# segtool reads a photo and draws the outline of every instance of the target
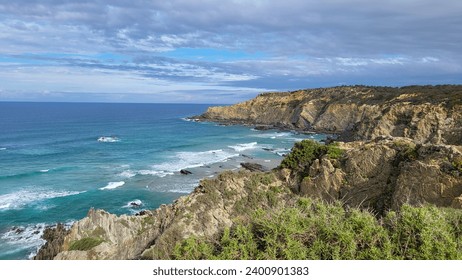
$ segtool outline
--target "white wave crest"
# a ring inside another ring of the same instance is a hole
[[[284,156],[288,154],[288,152],[289,154],[291,150],[289,149],[281,148],[279,149],[275,149],[273,152],[278,155],[280,156]]]
[[[119,138],[111,136],[102,136],[98,138],[97,141],[102,142],[112,143],[115,142],[119,142],[120,140]]]
[[[86,191],[64,191],[42,190],[37,190],[33,191],[27,190],[22,190],[17,192],[1,195],[0,196],[0,211],[4,210],[17,209],[33,203],[53,198],[70,196],[80,194]]]
[[[294,135],[290,132],[274,132],[270,133],[254,134],[253,136],[261,138],[268,138],[272,139],[281,138],[287,138],[292,136]]]
[[[250,143],[239,144],[232,146],[228,146],[228,147],[233,149],[238,152],[241,152],[246,150],[250,150],[260,148],[260,147],[257,142],[252,142]]]
[[[104,187],[100,188],[100,190],[104,190],[113,189],[123,186],[125,183],[124,181],[121,181],[117,182],[110,182]]]
[[[118,174],[118,176],[126,178],[131,178],[137,175],[137,172],[135,172],[130,170],[126,170]]]
[[[124,206],[121,208],[138,208],[142,206],[143,204],[141,200],[137,199],[134,200],[129,202]]]
[[[178,152],[172,157],[171,161],[156,165],[152,166],[154,172],[158,171],[167,172],[165,173],[177,172],[183,169],[199,167],[225,161],[231,158],[239,156],[240,155],[220,150],[212,150],[200,152]]]
[[[4,147],[0,147],[0,151],[6,150],[8,149]]]

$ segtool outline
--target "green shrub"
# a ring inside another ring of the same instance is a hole
[[[329,144],[326,146],[327,150],[327,154],[330,159],[339,159],[344,154],[344,150],[342,150],[339,146],[337,142],[332,142],[334,143]]]
[[[211,259],[213,256],[212,252],[214,247],[210,244],[198,238],[193,236],[193,237],[188,238],[183,241],[179,243],[174,247],[173,254],[173,259],[180,260],[190,260]]]
[[[294,206],[272,211],[257,210],[246,224],[239,222],[230,228],[226,228],[222,234],[215,238],[199,239],[192,237],[176,245],[172,258],[179,259],[324,259],[462,259],[462,211],[454,209],[443,209],[432,206],[416,207],[404,205],[400,212],[390,212],[382,219],[378,219],[368,211],[353,209],[345,210],[340,203],[330,204],[300,197]]]
[[[69,249],[70,251],[75,250],[86,251],[91,249],[97,246],[103,242],[104,242],[104,240],[100,238],[89,237],[85,237],[85,238],[80,239],[72,242],[69,247]]]
[[[397,258],[402,259],[455,259],[462,258],[460,232],[460,228],[455,228],[456,224],[460,227],[460,220],[456,222],[453,218],[454,216],[460,219],[462,215],[455,215],[448,212],[443,209],[439,209],[434,206],[418,207],[412,207],[404,204],[399,213],[389,212],[385,219],[385,223],[389,230],[393,246],[393,253]]]
[[[312,164],[315,159],[318,159],[327,154],[328,158],[333,159],[338,159],[342,156],[344,151],[338,147],[338,143],[332,143],[328,145],[324,145],[312,140],[303,140],[303,141],[295,143],[293,148],[291,152],[285,157],[280,166],[283,168],[288,168],[294,171],[298,172],[303,171]]]
[[[401,141],[394,141],[393,144],[394,144],[394,148],[397,149],[398,153],[397,156],[399,161],[412,161],[417,159],[418,157],[418,148],[419,148],[416,144],[411,142],[412,143]]]
[[[462,157],[458,157],[453,160],[451,164],[452,164],[452,165],[458,172],[462,174]]]

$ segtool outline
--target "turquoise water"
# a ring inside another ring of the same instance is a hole
[[[0,103],[0,259],[26,259],[32,256],[43,242],[40,236],[45,227],[61,222],[71,225],[75,221],[84,217],[91,207],[102,209],[118,214],[133,214],[144,209],[153,209],[164,203],[170,203],[175,199],[190,192],[203,177],[211,177],[223,169],[235,169],[250,157],[260,159],[264,162],[280,161],[282,153],[287,153],[295,141],[305,138],[322,139],[324,135],[300,135],[288,132],[272,131],[255,131],[249,127],[237,126],[222,126],[212,123],[199,123],[184,119],[205,111],[209,105],[149,104],[34,103]],[[180,175],[181,168],[193,171],[192,175]],[[135,208],[132,202],[141,206]]]

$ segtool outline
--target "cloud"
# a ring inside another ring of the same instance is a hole
[[[164,90],[159,84],[169,85],[171,96],[190,90],[192,96],[200,96],[198,84],[204,92],[215,92],[233,87],[232,92],[284,89],[303,87],[336,85],[340,83],[360,83],[396,85],[415,83],[460,83],[462,59],[460,48],[462,44],[462,2],[457,0],[435,1],[431,0],[385,1],[355,0],[346,1],[336,0],[327,1],[303,0],[270,1],[265,0],[251,1],[182,0],[162,1],[134,0],[90,0],[71,1],[45,0],[4,1],[0,5],[0,71],[9,77],[0,78],[0,89],[5,97],[5,92],[22,92],[24,88],[38,88],[52,92],[86,92],[94,94],[98,91],[117,94],[123,90],[134,94],[149,93],[155,96]],[[39,86],[39,79],[46,81]]]

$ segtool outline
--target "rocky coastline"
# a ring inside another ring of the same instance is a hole
[[[439,86],[412,86],[397,88],[390,87],[346,86],[287,92],[274,92],[261,94],[254,99],[230,106],[210,107],[203,115],[192,117],[199,121],[210,121],[225,124],[239,124],[255,126],[260,129],[269,129],[273,128],[309,132],[338,134],[340,141],[368,140],[381,136],[406,137],[422,143],[462,145],[462,85],[441,85]]]
[[[445,85],[441,86],[416,86],[397,88],[354,86],[262,94],[251,100],[227,107],[210,107],[203,115],[192,117],[200,121],[210,121],[226,124],[242,124],[255,126],[259,129],[278,128],[307,132],[319,132],[337,134],[340,141],[333,146],[321,145],[309,142],[297,145],[279,167],[269,171],[249,167],[236,172],[226,171],[211,179],[203,179],[192,193],[182,197],[170,204],[132,216],[125,215],[117,216],[101,210],[91,209],[85,218],[75,223],[69,231],[59,228],[46,233],[46,242],[37,255],[35,259],[172,259],[179,244],[192,237],[209,239],[214,238],[235,225],[250,223],[256,210],[272,213],[299,203],[301,197],[329,203],[341,201],[343,208],[366,209],[378,217],[384,216],[391,211],[399,211],[403,205],[419,206],[432,205],[445,208],[462,209],[462,86]]]

